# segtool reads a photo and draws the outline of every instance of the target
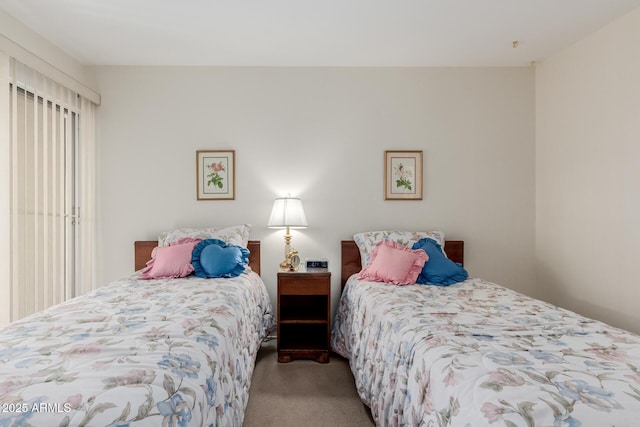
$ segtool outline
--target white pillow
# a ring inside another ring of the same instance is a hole
[[[184,238],[207,239],[218,239],[230,244],[241,246],[247,248],[251,224],[242,224],[224,227],[205,228],[203,229],[183,228],[161,233],[158,238],[158,246],[163,247],[168,246],[172,243]]]
[[[371,231],[354,234],[353,238],[359,249],[361,257],[361,263],[363,268],[367,266],[369,262],[371,254],[377,243],[383,240],[387,240],[399,243],[410,248],[418,241],[423,238],[431,238],[437,241],[444,250],[445,237],[443,231],[419,231],[415,232],[391,230],[393,231]]]

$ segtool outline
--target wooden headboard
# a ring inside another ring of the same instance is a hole
[[[360,252],[354,240],[343,240],[341,247],[341,284],[343,288],[350,276],[362,270]],[[448,258],[457,263],[464,264],[464,241],[454,240],[446,240],[444,248]]]
[[[144,267],[151,258],[151,253],[158,243],[157,241],[134,241],[135,257],[135,271],[137,271]],[[260,275],[260,241],[256,240],[249,240],[247,247],[250,252],[249,259],[249,265],[253,271]]]

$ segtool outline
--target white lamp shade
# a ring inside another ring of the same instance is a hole
[[[294,228],[305,228],[308,226],[301,200],[298,198],[284,197],[275,199],[269,220],[268,225],[269,228],[283,228],[287,227]]]

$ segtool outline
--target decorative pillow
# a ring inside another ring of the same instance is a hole
[[[414,284],[425,263],[429,259],[426,253],[421,250],[413,250],[397,242],[385,241],[381,241],[375,247],[371,255],[371,262],[358,274],[358,279],[389,283],[400,285]]]
[[[249,224],[243,224],[224,227],[198,229],[186,228],[178,229],[167,232],[160,233],[158,239],[158,246],[165,247],[178,240],[183,238],[212,239],[218,239],[230,244],[247,247],[249,235],[251,227]]]
[[[459,263],[455,263],[445,256],[439,243],[430,238],[424,238],[415,243],[411,249],[424,250],[429,257],[417,279],[417,283],[445,286],[464,281],[468,278],[468,272]]]
[[[435,240],[444,248],[444,233],[440,231],[411,232],[401,231],[371,231],[355,234],[353,238],[359,249],[361,257],[361,263],[363,268],[369,264],[371,254],[377,243],[383,240],[387,240],[397,242],[410,248],[414,243],[423,238],[431,237]]]
[[[148,261],[140,276],[140,279],[150,279],[169,278],[186,277],[194,271],[193,267],[191,263],[192,252],[194,248],[200,241],[199,239],[181,239],[170,246],[154,248],[152,252],[152,259]]]
[[[222,277],[226,278],[238,276],[244,272],[249,262],[249,252],[246,248],[236,245],[226,243],[218,239],[206,239],[196,245],[193,251],[191,260],[196,276],[203,278],[213,278]]]

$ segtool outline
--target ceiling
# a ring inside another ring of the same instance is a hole
[[[0,8],[83,63],[89,65],[208,65],[231,66],[525,66],[533,60],[541,61],[639,6],[640,0],[0,0]]]

